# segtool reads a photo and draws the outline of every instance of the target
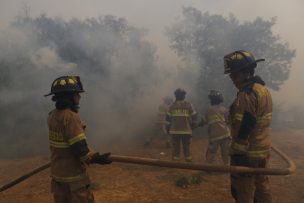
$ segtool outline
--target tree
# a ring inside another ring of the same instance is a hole
[[[259,63],[257,70],[257,74],[261,74],[267,85],[274,90],[279,90],[280,86],[288,79],[292,58],[295,57],[295,50],[289,49],[288,43],[282,43],[279,36],[273,34],[272,29],[276,22],[275,17],[268,20],[264,20],[259,17],[254,20],[241,23],[232,14],[227,18],[220,15],[211,15],[207,12],[204,13],[192,7],[184,7],[182,18],[168,27],[166,32],[170,42],[170,47],[184,60],[197,60],[200,66],[200,76],[197,82],[197,94],[201,95],[200,102],[206,103],[206,96],[209,89],[216,89],[222,91],[228,100],[232,99],[231,89],[233,88],[231,83],[223,73],[223,56],[226,54],[236,50],[247,50],[252,52],[256,58],[266,58],[266,63]]]
[[[82,101],[87,103],[82,108],[88,108],[81,112],[85,120],[92,124],[90,128],[97,132],[96,136],[100,137],[101,132],[110,138],[115,130],[126,136],[129,122],[136,120],[137,125],[130,134],[135,134],[134,130],[141,130],[145,128],[141,119],[137,116],[138,112],[136,99],[147,93],[155,84],[158,76],[155,53],[155,47],[144,39],[147,31],[129,25],[126,19],[113,16],[106,16],[82,20],[74,19],[67,21],[60,18],[51,18],[43,14],[37,17],[33,18],[26,12],[20,16],[6,28],[0,31],[0,92],[1,96],[0,101],[0,125],[2,130],[0,142],[0,156],[13,156],[12,152],[23,154],[32,154],[48,150],[47,145],[46,118],[47,114],[54,106],[49,99],[43,98],[43,94],[48,93],[52,81],[57,77],[63,75],[80,75],[90,98]],[[31,147],[35,144],[35,148]]]

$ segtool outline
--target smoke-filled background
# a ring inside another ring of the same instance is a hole
[[[54,106],[50,99],[42,96],[50,91],[50,83],[57,77],[63,75],[80,75],[87,93],[83,95],[80,112],[82,118],[88,125],[87,130],[90,142],[97,147],[116,141],[124,137],[147,136],[151,131],[157,108],[164,96],[171,95],[178,86],[187,90],[187,96],[201,112],[207,104],[206,97],[209,89],[218,89],[224,92],[227,106],[236,92],[228,78],[223,75],[223,55],[237,49],[251,50],[257,58],[266,58],[266,63],[260,65],[257,70],[272,90],[275,103],[275,122],[286,127],[302,127],[304,94],[301,88],[304,84],[303,77],[304,52],[301,41],[304,31],[301,25],[303,2],[299,0],[291,3],[283,1],[259,1],[245,2],[238,0],[228,1],[183,1],[179,0],[155,1],[118,0],[112,1],[63,1],[33,0],[29,1],[1,0],[0,5],[0,124],[1,131],[0,148],[0,157],[15,157],[48,152],[48,144],[46,120],[47,114]]]

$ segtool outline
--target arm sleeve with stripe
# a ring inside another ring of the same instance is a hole
[[[240,126],[237,137],[243,140],[247,140],[249,137],[256,124],[256,112],[255,105],[256,103],[255,98],[252,93],[241,92],[239,95],[239,105],[237,109],[236,114],[239,116]]]
[[[68,142],[71,147],[71,149],[75,156],[85,161],[88,157],[86,156],[88,155],[90,151],[87,145],[86,138],[82,123],[78,115],[76,114],[71,116],[70,116],[67,121],[65,127],[65,133],[67,136]]]

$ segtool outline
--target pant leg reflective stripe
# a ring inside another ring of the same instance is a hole
[[[248,150],[247,155],[248,157],[257,158],[267,158],[270,154],[270,149],[265,150],[249,151]]]
[[[168,133],[173,134],[192,134],[192,132],[190,131],[178,131],[170,130],[170,132]]]
[[[230,133],[228,133],[221,136],[215,137],[210,138],[209,141],[212,142],[218,141],[226,138],[230,137]]]

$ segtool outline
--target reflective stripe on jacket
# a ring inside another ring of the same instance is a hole
[[[54,110],[50,113],[48,118],[49,136],[49,142],[51,153],[51,177],[55,180],[59,182],[71,182],[89,179],[86,170],[86,164],[81,161],[81,158],[77,158],[71,149],[71,145],[86,139],[83,125],[78,114],[68,109],[63,110]]]
[[[197,114],[193,106],[190,102],[186,101],[182,100],[184,101],[176,101],[170,106],[168,111],[167,114],[167,120],[170,124],[169,134],[187,134],[191,135],[192,131],[191,127],[192,123],[196,122],[196,118]]]
[[[254,127],[250,133],[247,140],[249,144],[247,154],[248,157],[257,158],[265,158],[269,157],[270,153],[271,140],[270,139],[270,126],[272,118],[272,101],[271,96],[268,90],[264,85],[257,83],[253,83],[249,81],[240,92],[239,91],[237,97],[231,106],[229,115],[231,126],[232,144],[237,139],[239,132],[240,126],[242,122],[244,112],[248,112],[256,119],[256,123]],[[233,149],[230,153],[233,154]]]
[[[208,128],[209,142],[215,142],[230,137],[230,130],[227,123],[228,117],[228,113],[225,107],[224,107],[220,105],[213,105],[208,108],[207,109],[205,113],[205,120],[206,120],[208,124]]]

